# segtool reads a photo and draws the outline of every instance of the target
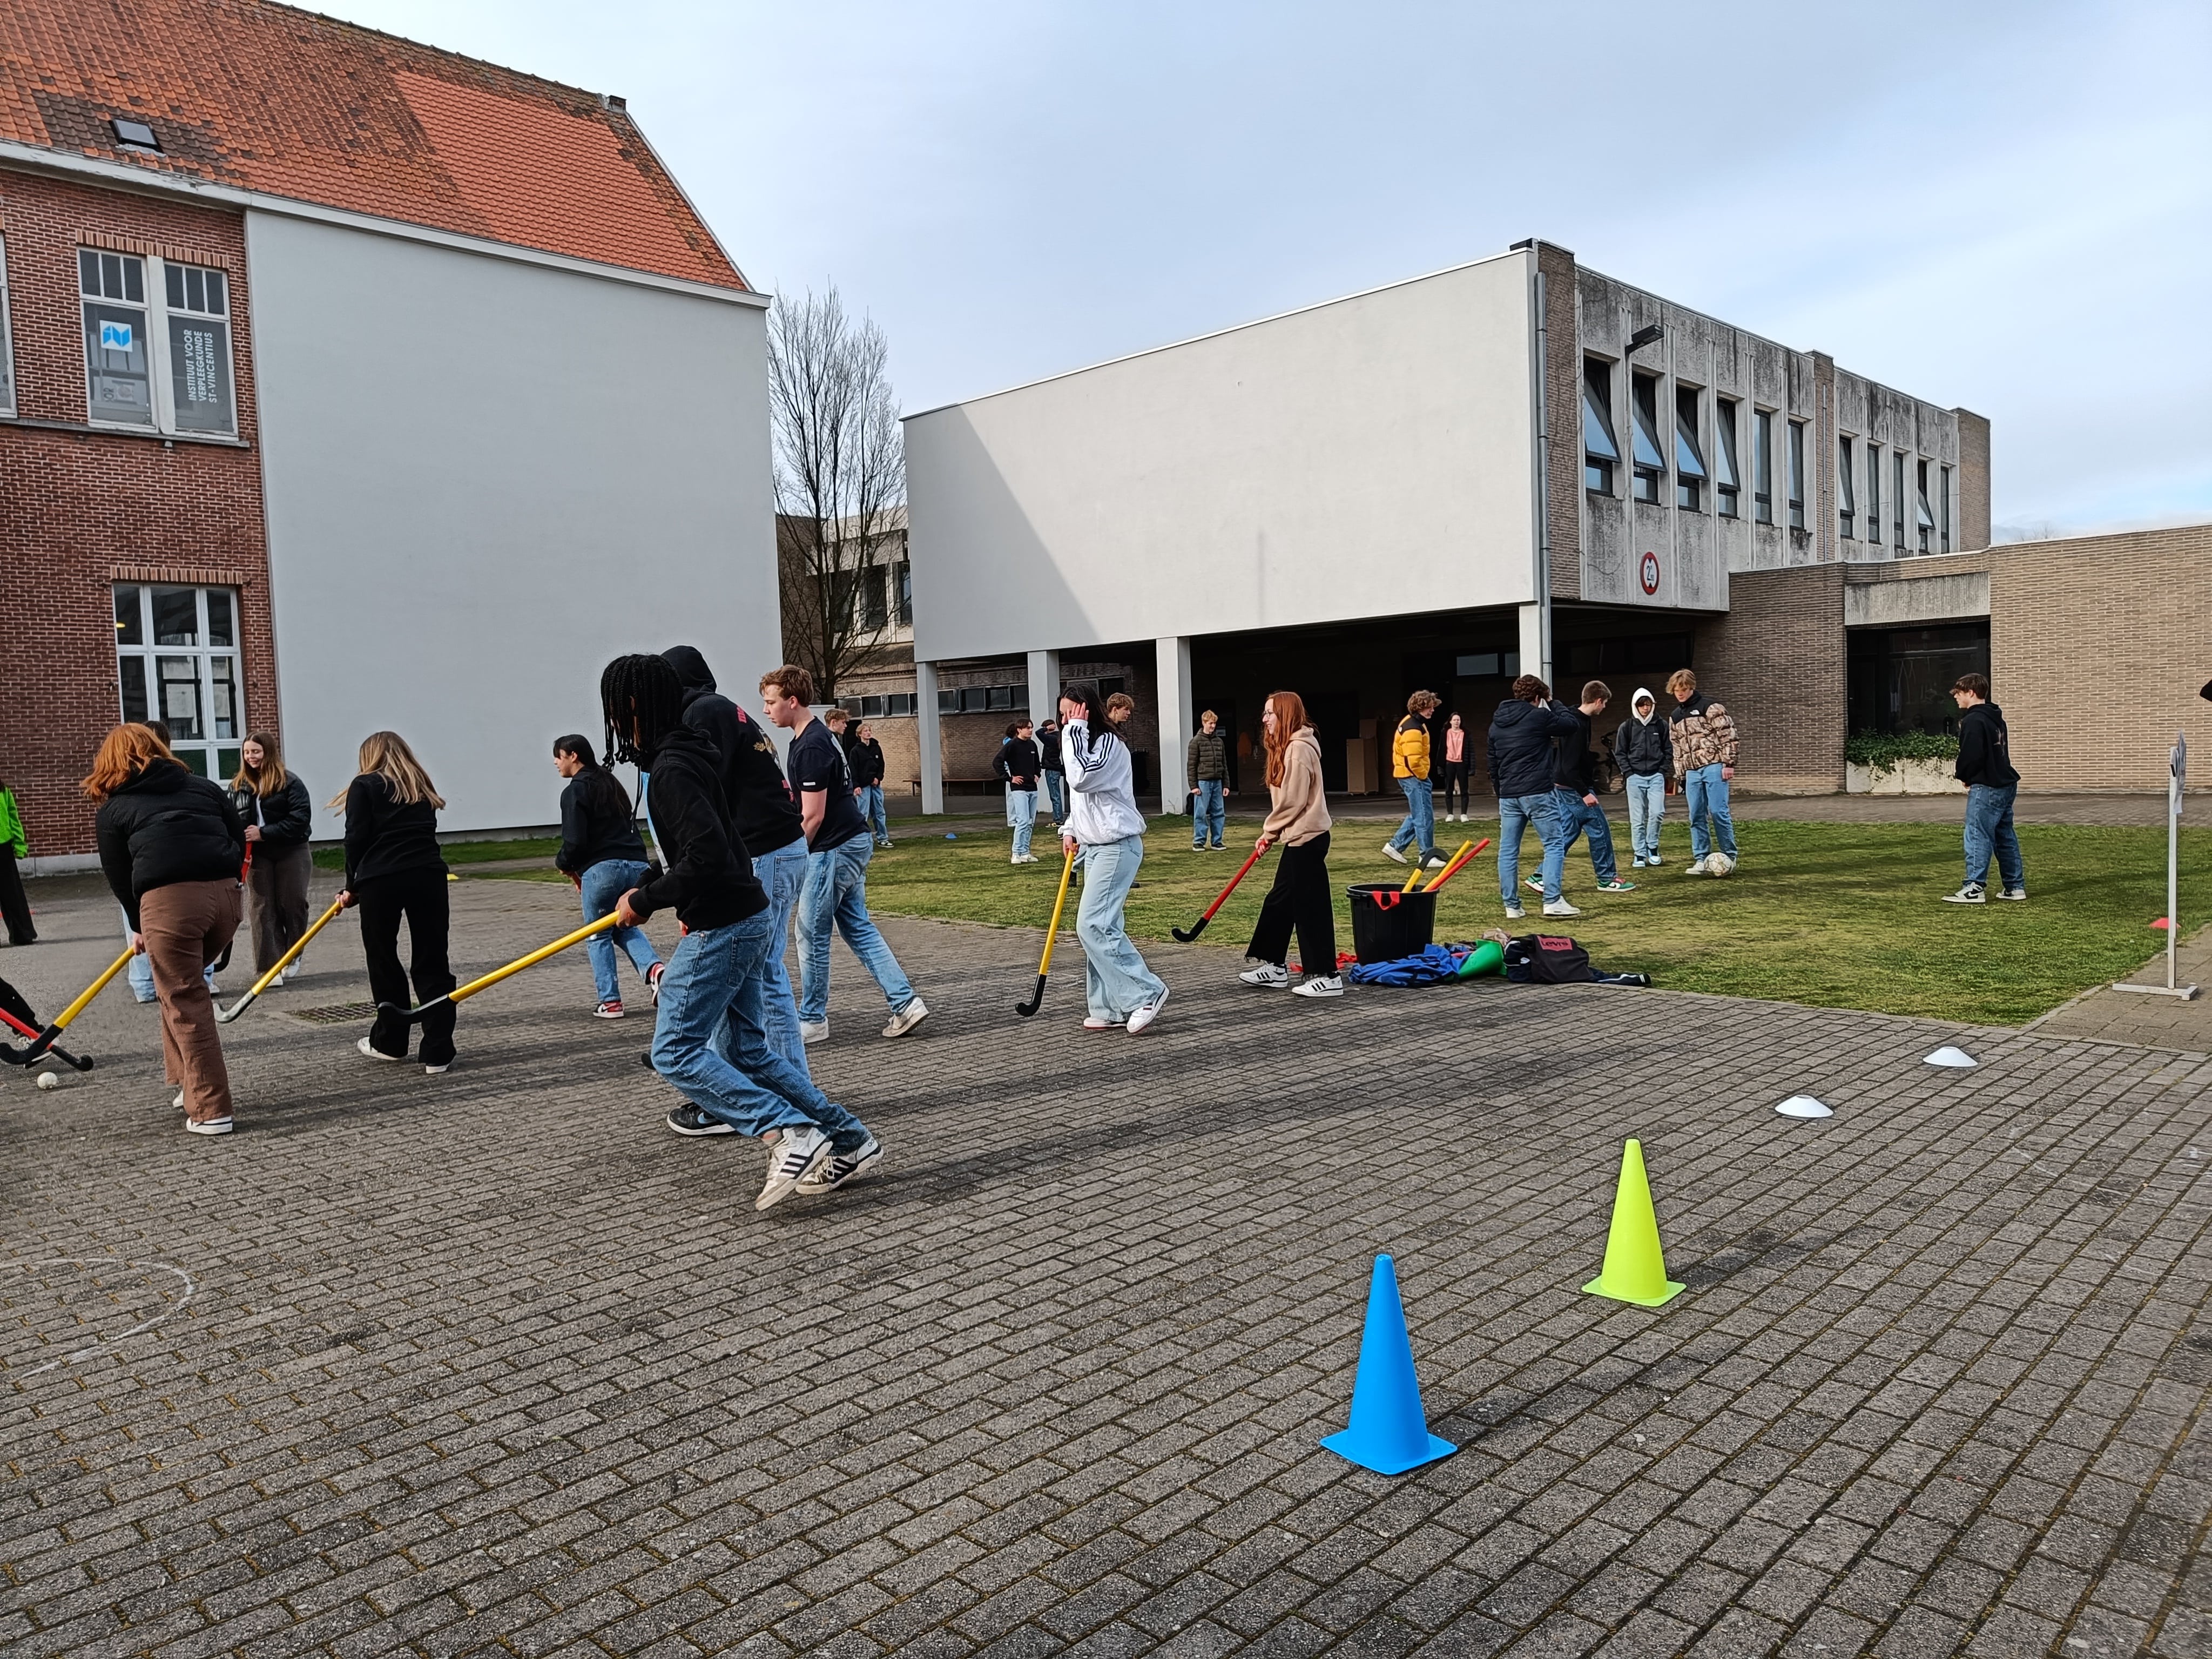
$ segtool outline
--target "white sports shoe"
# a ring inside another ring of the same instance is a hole
[[[866,1173],[880,1163],[883,1153],[879,1143],[872,1135],[862,1146],[848,1153],[836,1153],[817,1165],[814,1170],[799,1182],[796,1190],[804,1197],[828,1194]]]
[[[803,1045],[809,1046],[826,1042],[829,1035],[829,1024],[825,1019],[820,1022],[811,1023],[802,1020],[799,1024]]]
[[[1288,970],[1285,965],[1263,963],[1240,973],[1239,979],[1244,984],[1258,988],[1275,988],[1286,987],[1289,982]]]
[[[1382,850],[1384,856],[1399,864],[1405,865],[1407,861],[1404,854],[1393,846],[1387,844]]]
[[[1170,994],[1164,987],[1129,1014],[1126,1027],[1130,1035],[1136,1035],[1147,1029],[1157,1018]]]
[[[193,1121],[187,1119],[185,1127],[188,1133],[204,1135],[226,1135],[233,1132],[233,1120],[229,1115],[204,1121]]]
[[[1548,918],[1570,918],[1578,916],[1583,913],[1578,908],[1562,898],[1547,902],[1542,908],[1542,914]]]
[[[1331,998],[1341,996],[1346,992],[1342,977],[1334,975],[1308,976],[1292,990],[1292,994],[1311,998]]]
[[[1684,872],[1688,875],[1701,876],[1707,873],[1707,858],[1699,858],[1688,866]]]
[[[777,1142],[771,1147],[768,1178],[756,1202],[757,1210],[764,1211],[790,1194],[820,1165],[828,1162],[834,1153],[830,1141],[818,1128],[810,1126],[803,1129],[783,1129]]]
[[[368,1036],[357,1040],[356,1046],[357,1052],[367,1057],[379,1061],[404,1062],[408,1056],[388,1054],[374,1048]]]
[[[894,1013],[880,1035],[886,1039],[899,1037],[916,1027],[927,1017],[929,1011],[921,998],[918,995],[903,1008]]]
[[[1117,1029],[1126,1023],[1124,1021],[1095,1016],[1086,1016],[1082,1028],[1090,1031],[1101,1031]]]

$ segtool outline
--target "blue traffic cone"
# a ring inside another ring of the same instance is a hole
[[[1428,1432],[1391,1255],[1382,1253],[1375,1261],[1348,1429],[1319,1443],[1357,1465],[1385,1474],[1396,1475],[1454,1453],[1457,1446]]]

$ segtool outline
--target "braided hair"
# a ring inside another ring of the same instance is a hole
[[[600,685],[608,762],[646,765],[665,734],[683,725],[683,690],[675,669],[657,654],[629,654],[613,659],[603,672]]]

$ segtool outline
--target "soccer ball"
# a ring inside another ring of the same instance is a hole
[[[1723,853],[1714,853],[1709,859],[1707,864],[1707,874],[1717,878],[1724,878],[1731,874],[1735,866],[1735,859]]]

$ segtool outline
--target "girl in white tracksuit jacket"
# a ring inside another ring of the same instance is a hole
[[[1119,1026],[1136,1034],[1152,1024],[1169,993],[1126,934],[1125,903],[1142,860],[1145,821],[1133,796],[1132,757],[1126,742],[1109,724],[1096,685],[1086,682],[1065,686],[1060,699],[1063,763],[1072,799],[1061,838],[1069,853],[1080,847],[1084,882],[1076,927],[1086,958],[1087,1030],[1105,1030]]]

